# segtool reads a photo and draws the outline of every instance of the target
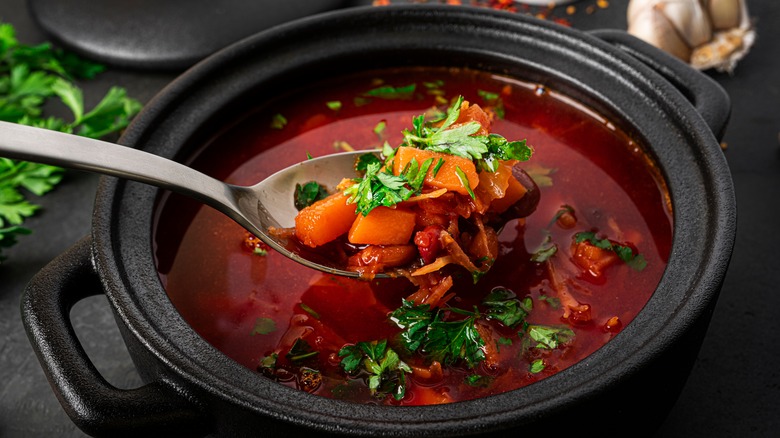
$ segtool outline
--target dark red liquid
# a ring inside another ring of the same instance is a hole
[[[497,285],[511,289],[517,296],[534,298],[534,309],[527,321],[532,324],[569,325],[577,335],[573,344],[545,355],[546,368],[537,374],[529,371],[530,359],[520,355],[520,342],[499,345],[501,359],[498,368],[451,366],[436,383],[410,376],[406,397],[399,403],[390,397],[378,402],[409,405],[447,402],[481,397],[522,387],[570,366],[608,342],[620,328],[606,329],[607,322],[616,316],[623,328],[643,308],[662,276],[671,247],[672,227],[665,189],[645,153],[623,131],[597,114],[556,94],[531,84],[471,71],[435,69],[376,72],[340,81],[311,86],[257,110],[206,143],[192,166],[230,183],[248,185],[307,157],[335,153],[334,142],[345,142],[357,149],[379,148],[385,140],[397,147],[403,129],[411,127],[411,119],[437,104],[436,96],[427,92],[424,82],[445,81],[439,88],[447,99],[461,94],[472,103],[486,105],[479,91],[506,92],[502,98],[506,118],[496,119],[491,130],[509,139],[527,138],[536,151],[525,168],[534,175],[548,172],[552,185],[541,184],[541,203],[525,223],[509,222],[500,235],[500,255],[491,271],[474,286],[468,273],[455,281],[456,297],[447,304],[469,310]],[[175,195],[162,201],[154,234],[159,274],[171,300],[183,317],[204,339],[241,364],[255,370],[266,355],[290,346],[300,336],[321,352],[306,365],[319,370],[325,378],[314,393],[361,402],[376,402],[360,379],[348,380],[339,365],[338,351],[344,344],[392,338],[399,332],[386,318],[415,288],[404,279],[368,282],[337,278],[307,269],[271,251],[267,256],[256,256],[243,245],[245,230],[220,214]],[[609,267],[597,281],[572,262],[571,243],[575,232],[595,230],[613,240],[630,243],[648,262],[641,272],[621,263]],[[562,311],[540,298],[556,296],[544,265],[530,261],[530,254],[543,243],[547,227],[560,249],[554,264],[574,297],[591,308],[590,323],[576,324],[562,318]],[[362,92],[376,87],[376,77],[393,86],[418,84],[413,99],[354,101]],[[549,223],[563,204],[574,208],[578,224],[569,230]],[[273,319],[276,329],[267,334],[252,334],[259,317]],[[517,334],[491,322],[492,341]],[[298,387],[299,381],[292,372],[275,376],[280,383]],[[475,374],[488,376],[487,385],[464,384],[465,377]],[[275,114],[282,114],[288,122],[281,130],[270,127]],[[325,103],[339,101],[340,109],[330,109]],[[374,128],[383,120],[385,128],[379,135]],[[425,365],[423,360],[410,359],[413,365]]]

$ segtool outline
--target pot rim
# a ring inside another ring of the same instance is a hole
[[[232,361],[200,338],[183,320],[167,298],[154,268],[151,237],[134,245],[123,235],[149,224],[157,189],[108,177],[101,178],[95,205],[93,228],[93,258],[112,308],[130,334],[179,380],[248,411],[323,431],[346,433],[418,434],[469,433],[522,424],[591,398],[640,371],[682,337],[697,319],[708,318],[727,268],[736,232],[735,195],[727,165],[713,133],[683,94],[644,63],[592,35],[525,16],[481,9],[428,5],[355,8],[318,15],[274,28],[233,44],[194,66],[158,94],[127,129],[120,142],[172,157],[194,132],[174,127],[175,122],[214,119],[209,109],[197,108],[196,101],[207,96],[215,109],[232,105],[249,82],[247,65],[273,85],[280,79],[268,71],[282,68],[258,61],[260,51],[271,59],[292,63],[296,72],[313,61],[303,52],[329,49],[331,59],[351,59],[367,50],[368,41],[378,42],[392,32],[396,39],[375,49],[402,59],[393,46],[417,53],[433,48],[474,61],[483,69],[487,59],[507,66],[519,62],[529,73],[553,77],[557,88],[601,104],[632,125],[645,138],[666,179],[674,207],[673,244],[667,268],[657,290],[644,309],[612,341],[577,364],[530,386],[490,397],[438,406],[400,407],[361,405],[315,396],[274,383]],[[520,56],[514,48],[485,46],[493,41],[527,45],[550,56],[548,65]],[[579,70],[607,74],[613,89],[596,89]],[[368,32],[339,49],[337,43],[362,30]],[[631,93],[636,98],[615,105],[622,93]],[[424,26],[428,41],[415,41]],[[310,38],[329,30],[332,39]],[[573,63],[579,68],[566,70],[558,66]],[[209,96],[208,91],[222,87],[223,93]],[[453,39],[464,43],[459,46],[447,46]]]

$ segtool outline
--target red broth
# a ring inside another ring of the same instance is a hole
[[[565,327],[574,332],[574,339],[554,348],[539,348],[521,328],[510,329],[495,320],[478,319],[490,358],[471,367],[459,360],[439,369],[423,356],[406,357],[395,342],[401,330],[387,318],[415,288],[404,279],[366,281],[338,278],[305,268],[272,251],[260,256],[246,246],[246,231],[219,213],[173,194],[161,200],[154,232],[159,275],[177,311],[205,340],[241,364],[282,384],[317,394],[356,402],[413,405],[444,403],[482,397],[522,387],[556,373],[583,359],[614,337],[644,306],[661,278],[670,251],[672,232],[671,213],[663,181],[642,148],[616,125],[595,112],[541,86],[470,70],[436,69],[409,69],[377,72],[310,86],[259,108],[205,143],[191,165],[229,183],[248,185],[300,160],[335,152],[347,144],[356,149],[375,149],[387,140],[393,147],[400,143],[402,129],[411,127],[411,118],[462,93],[472,103],[498,108],[492,131],[512,140],[526,138],[536,151],[525,167],[541,187],[541,200],[536,212],[523,221],[510,221],[500,234],[500,255],[491,271],[474,285],[468,273],[456,280],[449,306],[472,311],[494,287],[510,289],[518,298],[531,300],[533,308],[523,326]],[[415,371],[406,375],[406,391],[402,400],[370,394],[366,373],[345,374],[338,352],[346,345],[385,339]],[[590,231],[631,248],[643,257],[647,265],[639,271],[618,260],[595,276],[575,261],[575,234]],[[417,84],[411,98],[366,97],[362,94],[381,85],[401,86]],[[531,255],[552,241],[559,250],[549,261],[532,262]],[[299,338],[307,341],[305,358],[287,353]],[[554,220],[565,205],[574,211],[573,217]],[[572,301],[581,305],[580,311],[565,311]]]

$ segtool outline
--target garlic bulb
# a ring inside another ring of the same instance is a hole
[[[713,68],[731,73],[739,60],[747,54],[755,39],[755,33],[747,9],[746,0],[631,0],[627,9],[628,32],[666,51],[688,63],[695,68],[702,70]]]

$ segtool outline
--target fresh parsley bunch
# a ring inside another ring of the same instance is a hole
[[[127,126],[130,120],[141,108],[141,103],[127,96],[123,88],[113,86],[95,107],[88,111],[84,107],[82,92],[74,81],[93,78],[106,69],[102,65],[79,58],[75,55],[53,47],[48,43],[32,46],[20,44],[16,39],[14,26],[0,22],[0,120],[75,134],[93,138],[100,138],[119,131]],[[14,245],[20,235],[29,234],[30,230],[21,226],[26,218],[34,214],[41,207],[28,201],[22,189],[40,197],[48,192],[62,180],[63,169],[59,167],[0,158],[0,263],[3,259],[2,249]],[[51,98],[56,98],[69,109],[73,117],[71,121],[43,115],[44,107]]]

